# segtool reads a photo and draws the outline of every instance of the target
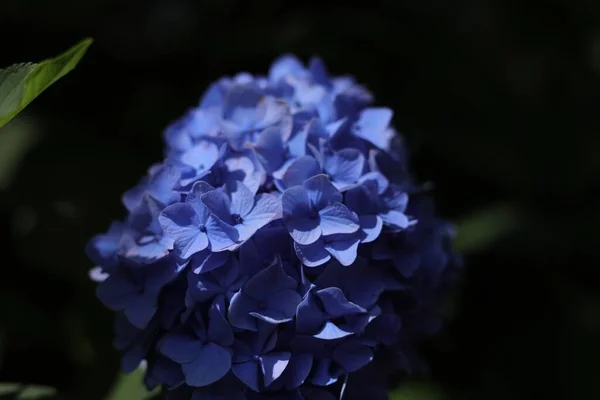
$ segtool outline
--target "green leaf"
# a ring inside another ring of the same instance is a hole
[[[12,182],[16,172],[18,171],[21,162],[30,150],[40,142],[41,136],[40,132],[34,119],[30,118],[24,119],[17,118],[9,125],[5,127],[0,135],[0,190],[8,188]]]
[[[130,374],[120,374],[118,379],[111,392],[105,400],[144,400],[149,399],[156,394],[158,390],[151,392],[147,391],[143,383],[144,369],[140,367]]]
[[[33,385],[24,385],[16,383],[0,383],[0,399],[13,400],[38,400],[51,398],[56,394],[56,390],[50,387]]]
[[[456,222],[457,235],[454,243],[457,250],[465,254],[484,250],[516,229],[522,221],[522,217],[516,208],[508,204],[497,204],[475,212]]]
[[[0,128],[21,111],[47,88],[69,72],[74,69],[93,41],[89,38],[83,40],[56,58],[45,60],[39,63],[27,63],[14,65],[0,71]]]
[[[407,382],[403,384],[395,391],[390,394],[390,400],[442,400],[443,398],[438,388],[431,384],[423,382]]]

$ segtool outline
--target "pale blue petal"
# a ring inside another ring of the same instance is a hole
[[[326,340],[334,340],[342,338],[353,334],[354,333],[342,329],[337,326],[332,322],[328,321],[319,332],[312,336],[316,338]]]
[[[304,187],[308,193],[309,201],[313,207],[319,210],[324,208],[329,204],[333,202],[342,202],[342,195],[339,191],[329,180],[325,174],[321,174],[312,177],[304,182]]]
[[[303,264],[309,267],[315,267],[323,264],[331,259],[331,255],[325,248],[322,240],[318,240],[312,244],[306,245],[301,245],[295,242],[294,247],[296,254]]]
[[[380,215],[383,221],[387,225],[391,225],[397,227],[401,229],[406,229],[410,225],[410,221],[404,213],[395,210],[391,210],[387,212]]]
[[[373,241],[378,238],[382,230],[383,225],[383,221],[380,216],[374,215],[365,215],[363,216],[359,216],[360,225],[364,236],[361,241],[363,243],[368,243]]]
[[[355,235],[351,235],[351,237],[347,239],[338,240],[328,243],[325,237],[325,246],[326,250],[344,266],[348,266],[352,264],[356,259],[357,255],[357,250],[360,240]]]
[[[324,168],[327,173],[337,182],[348,183],[354,183],[360,178],[364,169],[365,161],[365,157],[359,150],[352,148],[347,148],[341,150],[326,158]]]
[[[355,233],[359,228],[359,221],[357,216],[345,206],[340,203],[336,202],[330,204],[321,210],[319,212],[321,229],[323,235],[327,235],[347,233]]]
[[[227,187],[229,191],[231,200],[231,204],[229,210],[231,214],[236,214],[244,218],[252,210],[254,203],[254,193],[242,183],[238,181],[228,183]]]
[[[359,119],[352,128],[353,134],[371,143],[382,150],[388,150],[391,137],[388,128],[392,118],[393,112],[387,108],[367,108],[360,113]]]

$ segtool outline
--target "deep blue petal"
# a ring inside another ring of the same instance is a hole
[[[191,386],[196,387],[202,387],[213,383],[217,381],[227,374],[231,368],[231,362],[232,354],[230,350],[213,343],[209,343],[201,347],[196,358],[190,362],[182,365],[182,370],[185,376],[186,383]]]
[[[323,304],[325,310],[331,318],[337,318],[352,314],[365,313],[367,310],[362,307],[347,300],[342,290],[336,287],[328,287],[330,288],[321,289],[315,292],[315,293],[320,299]]]
[[[188,363],[194,360],[200,353],[203,344],[198,340],[190,336],[182,334],[170,333],[163,337],[158,344],[158,348],[161,353],[170,359],[178,363]]]
[[[355,341],[348,341],[338,345],[333,352],[333,359],[345,368],[345,372],[354,372],[368,364],[373,358],[373,353],[370,348]]]
[[[277,379],[282,375],[289,363],[291,355],[289,352],[279,352],[275,353],[271,353],[264,355],[260,357],[260,362],[264,380],[264,386],[269,386],[273,381]]]
[[[259,364],[253,361],[250,361],[238,364],[233,364],[231,369],[236,377],[250,388],[255,391],[259,391]]]

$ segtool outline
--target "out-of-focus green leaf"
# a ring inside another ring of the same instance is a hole
[[[390,395],[391,400],[442,400],[444,397],[438,387],[432,383],[422,382],[407,382]]]
[[[484,250],[488,247],[509,234],[516,229],[521,221],[521,217],[515,207],[507,204],[499,204],[482,209],[471,214],[461,219],[456,222],[457,235],[454,243],[457,249],[463,253],[470,253]]]
[[[56,394],[56,390],[50,387],[33,385],[24,385],[16,383],[0,383],[0,399],[4,399],[9,400],[9,399],[20,400],[38,400],[51,398]]]
[[[17,118],[9,125],[5,127],[0,135],[0,189],[6,189],[10,184],[15,173],[19,166],[20,162],[29,150],[38,143],[40,136],[40,132],[36,128],[35,121]]]
[[[402,384],[400,388],[390,394],[390,400],[442,400],[443,398],[441,393],[435,385],[426,383],[416,382],[408,382],[403,384]]]
[[[149,399],[156,394],[158,390],[151,392],[147,391],[143,383],[144,369],[141,367],[129,374],[121,374],[118,379],[111,392],[105,400],[144,400]]]
[[[83,40],[65,52],[55,58],[45,60],[39,63],[27,63],[14,65],[0,71],[0,127],[8,122],[48,87],[75,68],[93,41],[89,38]]]

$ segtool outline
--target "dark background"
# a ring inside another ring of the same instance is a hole
[[[124,216],[119,196],[143,174],[150,163],[161,160],[162,128],[196,102],[211,80],[243,70],[265,74],[271,61],[282,52],[293,52],[306,61],[313,53],[323,56],[333,74],[352,73],[376,94],[378,103],[395,109],[395,124],[413,148],[413,171],[421,180],[434,182],[433,194],[443,216],[457,221],[470,213],[502,202],[510,207],[514,229],[489,246],[466,253],[466,271],[452,323],[423,349],[431,365],[430,377],[453,399],[600,399],[598,360],[600,356],[600,245],[598,230],[600,223],[600,4],[597,0],[497,1],[370,0],[359,5],[312,2],[205,0],[110,1],[106,0],[2,0],[0,4],[0,66],[54,56],[88,35],[96,40],[78,68],[42,95],[20,118],[3,128],[0,134],[39,138],[14,168],[11,181],[0,186],[0,380],[52,385],[73,399],[102,399],[118,372],[118,353],[111,348],[112,316],[94,297],[94,286],[86,276],[91,265],[82,250],[90,236],[106,229],[110,220]],[[16,143],[4,141],[2,154],[19,152]]]

